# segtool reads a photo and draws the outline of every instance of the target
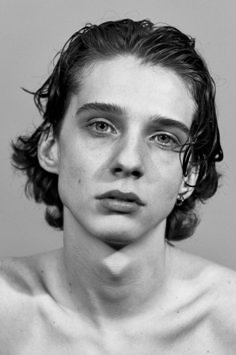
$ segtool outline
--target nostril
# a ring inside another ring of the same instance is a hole
[[[143,174],[141,169],[137,168],[131,168],[125,167],[121,165],[118,165],[112,168],[112,174],[121,177],[121,176],[126,177],[131,176],[136,179],[137,179],[141,178]]]
[[[113,173],[115,174],[119,173],[118,174],[122,172],[122,171],[121,167],[117,167],[113,169]]]
[[[134,170],[132,173],[133,176],[138,179],[139,178],[143,175],[142,174],[139,170]]]

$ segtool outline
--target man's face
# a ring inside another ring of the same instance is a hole
[[[175,204],[178,193],[184,189],[182,172],[179,154],[172,149],[178,144],[186,143],[194,112],[194,102],[183,80],[170,70],[157,66],[144,65],[131,56],[96,62],[85,74],[79,93],[72,96],[57,143],[58,155],[59,193],[65,209],[65,223],[72,223],[93,237],[103,240],[131,242],[160,227],[165,221]],[[127,195],[123,193],[131,193],[137,195]]]

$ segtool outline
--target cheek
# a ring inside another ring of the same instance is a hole
[[[173,207],[176,201],[180,186],[180,184],[173,183],[173,181],[169,183],[168,184],[168,180],[162,183],[164,184],[155,184],[155,185],[151,191],[150,189],[150,194],[153,208],[158,209],[162,209],[167,211]]]
[[[151,184],[149,180],[149,185],[148,191],[152,204],[153,208],[156,209],[162,208],[167,211],[172,209],[176,201],[178,193],[179,193],[182,181],[182,170],[180,162],[177,159],[174,163],[173,159],[171,162],[165,161],[164,163],[163,161],[156,165],[152,171],[152,176],[153,178]]]
[[[179,187],[182,181],[183,175],[181,163],[179,155],[177,153],[169,152],[159,152],[159,155],[155,156],[149,163],[149,167],[148,172],[149,170],[148,179],[151,184],[161,185],[165,188],[170,189],[170,193],[174,188],[174,190]]]
[[[163,183],[158,183],[153,186],[153,188],[148,191],[149,199],[149,204],[147,213],[146,218],[146,222],[150,227],[155,226],[160,223],[168,217],[172,210],[176,202],[177,197],[179,190],[180,184],[174,183],[174,179],[170,179],[173,181],[167,180],[163,181]]]
[[[86,169],[85,168],[83,161],[80,156],[75,157],[71,154],[61,154],[61,158],[59,166],[58,188],[59,194],[63,204],[68,205],[68,199],[72,200],[77,198],[77,200],[81,199],[83,190],[85,190],[84,182],[87,181],[85,174]],[[79,160],[80,164],[77,164]]]

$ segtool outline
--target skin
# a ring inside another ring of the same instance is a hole
[[[184,81],[169,69],[143,65],[135,58],[128,56],[97,62],[84,73],[82,89],[72,96],[59,137],[53,137],[52,133],[41,140],[38,155],[40,164],[46,170],[59,175],[59,191],[64,207],[64,249],[26,258],[2,261],[0,282],[1,290],[0,316],[5,326],[0,332],[1,354],[66,354],[96,355],[103,354],[197,354],[236,354],[236,319],[232,311],[236,305],[236,277],[234,272],[179,250],[165,243],[165,231],[166,219],[174,206],[179,192],[187,199],[193,191],[186,186],[183,176],[179,156],[172,148],[187,139],[187,131],[191,126],[195,104]],[[110,205],[106,209],[97,196],[116,189],[126,192],[135,192],[144,203],[133,211],[120,213],[120,205]],[[188,178],[191,183],[197,178],[193,172]],[[119,250],[113,246],[121,243]],[[166,122],[172,120],[171,126]]]

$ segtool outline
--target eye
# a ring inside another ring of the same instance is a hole
[[[180,144],[178,138],[173,135],[169,133],[163,132],[158,132],[158,133],[153,136],[152,135],[152,140],[160,147],[164,149],[171,150],[173,150],[180,146]]]
[[[98,134],[112,134],[116,133],[116,131],[114,127],[108,123],[102,120],[97,120],[99,121],[95,121],[89,124],[88,126],[91,131]]]

